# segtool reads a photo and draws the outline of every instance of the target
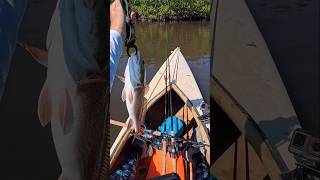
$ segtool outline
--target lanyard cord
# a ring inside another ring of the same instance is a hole
[[[121,3],[123,8],[125,12],[125,16],[126,32],[125,45],[127,48],[127,53],[129,57],[130,55],[130,50],[132,47],[135,51],[136,54],[138,51],[137,46],[135,44],[136,39],[135,30],[134,24],[130,16],[130,7],[129,0],[121,0]]]

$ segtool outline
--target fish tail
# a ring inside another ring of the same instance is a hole
[[[49,95],[47,84],[47,81],[46,81],[43,86],[41,91],[40,94],[38,102],[38,116],[41,124],[44,128],[50,121],[51,117],[51,99]]]

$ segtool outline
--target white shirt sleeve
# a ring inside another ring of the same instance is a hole
[[[122,52],[123,43],[122,42],[122,38],[120,33],[114,30],[110,30],[110,91],[111,91],[113,83],[116,73],[119,62]]]

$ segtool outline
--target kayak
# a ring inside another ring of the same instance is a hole
[[[280,170],[281,164],[279,157],[273,149],[267,137],[248,113],[235,99],[214,76],[211,76],[211,106],[215,121],[212,131],[215,132],[211,142],[214,142],[212,151],[215,155],[213,158],[211,172],[219,179],[282,179],[283,176]]]
[[[145,96],[145,101],[144,110],[146,111],[145,120],[145,126],[153,136],[153,139],[158,139],[158,141],[154,142],[152,147],[153,151],[152,155],[141,159],[134,165],[133,164],[137,159],[134,158],[128,162],[133,152],[138,148],[131,142],[136,138],[128,127],[123,127],[110,150],[110,165],[111,173],[116,171],[122,168],[123,162],[127,162],[127,166],[135,166],[135,174],[134,179],[148,179],[175,174],[181,179],[192,179],[199,175],[197,169],[200,164],[204,164],[208,167],[210,164],[210,139],[209,135],[210,131],[210,118],[208,109],[204,108],[207,104],[205,103],[194,76],[178,46],[163,64],[154,76],[149,84],[149,88]],[[174,148],[170,150],[169,141],[166,147],[164,139],[165,137],[178,143],[183,142],[187,144],[199,148],[193,148],[175,151],[175,156],[170,153]],[[166,98],[170,93],[171,113],[169,117],[165,115],[166,109],[164,105],[170,101]],[[199,151],[192,156],[192,162],[187,154],[192,154],[195,149]],[[115,124],[120,121],[110,120]]]

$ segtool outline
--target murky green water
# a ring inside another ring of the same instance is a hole
[[[137,46],[146,64],[147,78],[147,82],[149,82],[168,56],[169,56],[172,50],[179,46],[193,73],[205,100],[209,101],[209,94],[210,86],[209,82],[210,62],[209,60],[211,47],[211,40],[210,35],[209,22],[203,21],[205,22],[181,22],[159,23],[136,24]],[[112,119],[124,121],[128,116],[125,103],[121,101],[121,93],[124,85],[119,80],[115,80],[112,88],[110,110]],[[117,70],[117,74],[123,74],[127,60],[126,50],[125,48]],[[110,135],[111,143],[115,139],[120,129],[120,128],[113,126],[112,127]]]
[[[197,60],[204,57],[209,56],[210,52],[210,37],[209,22],[181,22],[163,23],[141,24],[137,24],[136,30],[137,38],[137,44],[143,56],[144,60],[148,63],[153,63],[159,65],[161,65],[168,56],[171,50],[175,49],[177,46],[181,47],[181,51],[187,60]]]

